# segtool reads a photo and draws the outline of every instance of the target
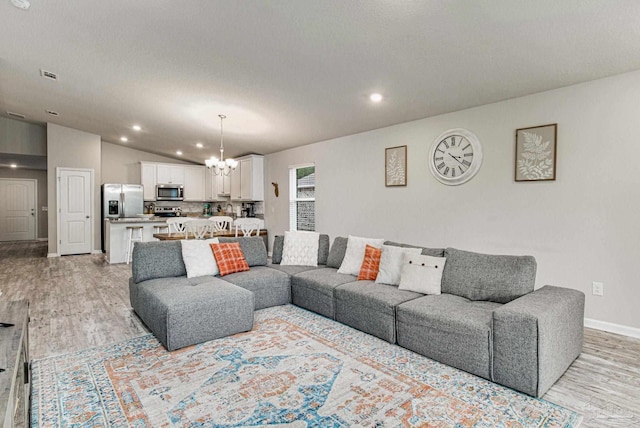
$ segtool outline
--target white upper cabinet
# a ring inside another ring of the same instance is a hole
[[[180,165],[162,164],[157,164],[157,184],[185,184],[185,167]]]
[[[156,197],[156,190],[155,190],[157,182],[156,181],[156,164],[153,163],[141,162],[141,183],[143,186],[143,197],[145,201],[155,201]]]
[[[229,196],[231,192],[231,177],[229,176],[220,175],[215,177],[217,177],[217,186],[218,195],[223,196]]]
[[[205,200],[210,201],[216,201],[219,199],[220,191],[220,176],[214,175],[210,169],[206,168],[205,171]]]
[[[237,159],[239,163],[236,170],[231,177],[231,200],[246,201],[264,201],[264,157],[259,155],[250,155]]]
[[[206,174],[205,167],[199,166],[186,166],[183,168],[184,172],[184,201],[202,201],[206,200],[205,195],[205,180]]]

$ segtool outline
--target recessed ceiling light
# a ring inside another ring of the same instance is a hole
[[[141,127],[138,125],[133,125],[132,128],[135,131],[141,131]]]
[[[178,150],[176,152],[177,155],[181,156],[183,153],[182,151]]]
[[[11,166],[9,167],[13,168],[17,168],[17,164],[13,163],[9,165]]]
[[[12,4],[16,7],[25,10],[29,9],[30,5],[30,2],[27,0],[11,0]]]
[[[383,97],[381,94],[377,93],[372,93],[369,98],[373,102],[377,102],[375,103],[382,101]]]
[[[204,147],[202,143],[196,143],[196,147],[200,149]]]
[[[128,140],[129,139],[125,136],[121,136],[123,137],[120,137],[120,140],[123,142],[127,142]]]

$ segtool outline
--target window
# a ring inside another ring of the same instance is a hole
[[[289,173],[290,205],[290,231],[315,231],[315,165],[303,165],[290,168]]]

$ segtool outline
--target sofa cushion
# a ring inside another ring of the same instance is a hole
[[[344,237],[336,237],[330,249],[327,259],[327,267],[339,269],[343,261],[347,248],[348,238]]]
[[[422,255],[426,255],[436,257],[444,257],[445,248],[433,248],[416,246],[408,244],[401,243],[390,241],[385,241],[383,245],[396,246],[406,248],[420,248],[422,251]]]
[[[182,247],[180,241],[155,241],[151,242],[135,242],[132,257],[132,275],[134,282],[138,283],[145,280],[168,277],[177,277],[186,275],[186,270],[182,256]]]
[[[442,278],[442,293],[452,294],[474,300],[482,300],[500,303],[506,303],[531,292],[534,290],[536,270],[536,262],[534,257],[530,256],[492,255],[459,250],[452,248],[447,248],[444,255],[447,259]]]
[[[220,243],[236,242],[240,242],[240,247],[249,266],[266,266],[268,260],[267,251],[262,237],[253,236],[251,237],[223,237],[219,238]]]
[[[343,284],[356,281],[356,277],[351,275],[338,274],[336,268],[319,268],[299,273],[291,277],[292,301],[296,305],[320,314],[329,318],[335,319],[334,289]]]
[[[384,284],[378,284],[372,281],[358,281],[341,285],[336,288],[334,294],[336,303],[336,320],[392,343],[396,342],[395,311],[396,306],[404,302],[423,296],[422,294],[398,289],[398,287]]]
[[[291,302],[291,281],[289,275],[281,271],[264,266],[255,266],[247,271],[226,275],[223,279],[233,284],[253,292],[255,296],[255,310],[273,306],[283,305]]]
[[[318,251],[318,258],[317,265],[326,265],[328,256],[329,255],[330,241],[329,235],[325,234],[320,234],[319,240]],[[279,264],[281,263],[284,245],[284,237],[280,235],[276,235],[274,238],[271,262],[274,264]]]
[[[482,301],[471,301],[465,298],[449,294],[426,296],[400,304],[396,309],[397,321],[398,344],[420,354],[446,364],[491,380],[492,326],[492,316],[493,310],[500,307],[498,303]]]
[[[269,263],[268,262],[267,267],[278,270],[287,274],[291,276],[297,275],[297,274],[311,270],[324,268],[327,267],[323,265],[317,266],[309,266],[289,265],[285,265]]]

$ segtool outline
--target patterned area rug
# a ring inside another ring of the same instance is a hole
[[[283,306],[257,311],[255,330],[168,353],[151,334],[117,344],[32,362],[32,426],[172,427],[181,426],[249,427],[266,425],[285,427],[387,427],[410,426],[465,427],[577,427],[582,419],[578,414],[543,400],[532,398],[444,365],[294,306]]]

